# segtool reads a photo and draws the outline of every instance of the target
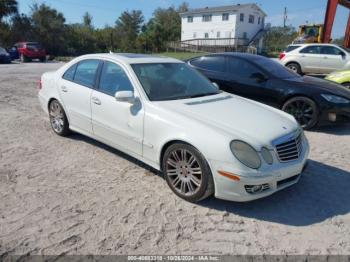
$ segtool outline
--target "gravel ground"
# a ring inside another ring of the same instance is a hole
[[[325,128],[307,133],[311,146],[310,163],[298,185],[264,199],[249,203],[236,203],[223,201],[212,198],[198,204],[187,203],[174,195],[160,176],[142,164],[118,151],[75,133],[70,138],[61,138],[52,132],[47,118],[38,105],[36,83],[43,72],[57,69],[61,63],[31,63],[25,64],[0,65],[0,258],[11,254],[44,254],[48,255],[69,254],[289,254],[350,254],[350,125],[345,125]]]

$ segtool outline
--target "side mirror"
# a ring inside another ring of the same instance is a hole
[[[346,58],[346,54],[343,52],[340,53],[340,54],[344,60]]]
[[[253,73],[250,78],[255,80],[260,83],[263,82],[267,81],[268,79],[266,76],[261,73]]]
[[[213,86],[216,88],[217,88],[218,91],[220,88],[218,84],[214,82],[212,82]]]
[[[134,93],[131,91],[117,91],[115,94],[115,99],[119,102],[126,102],[131,103],[131,104],[135,102],[135,100]]]

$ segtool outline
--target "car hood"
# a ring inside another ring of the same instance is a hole
[[[338,84],[327,80],[321,79],[316,77],[304,76],[305,77],[301,77],[290,79],[286,79],[290,84],[294,85],[298,85],[302,87],[303,88],[311,88],[318,92],[319,93],[324,92],[329,93],[340,96],[350,99],[350,91]]]
[[[299,128],[293,117],[281,111],[265,105],[237,96],[223,92],[217,95],[191,99],[177,100],[162,102],[158,102],[158,105],[164,109],[180,114],[192,120],[197,121],[208,126],[215,128],[219,131],[224,132],[232,136],[232,139],[242,139],[254,145],[267,146],[275,139],[295,131]]]

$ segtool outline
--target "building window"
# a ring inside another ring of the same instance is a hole
[[[240,22],[244,22],[244,13],[240,13]]]
[[[221,36],[221,34],[219,30],[217,33],[217,38],[220,38]]]
[[[243,32],[243,38],[246,39],[247,39],[247,32]]]
[[[197,35],[195,31],[193,34],[193,37],[194,39],[197,38]]]
[[[254,24],[254,16],[253,15],[249,15],[249,23]]]
[[[209,33],[205,33],[204,36],[204,38],[209,38]]]
[[[222,16],[222,21],[228,21],[229,19],[229,13],[223,13]]]
[[[192,16],[188,16],[187,19],[188,24],[189,23],[193,23],[193,17]]]
[[[231,38],[231,32],[230,31],[226,31],[225,34],[226,39],[227,38]]]
[[[261,20],[260,16],[258,19],[258,24],[260,24]]]
[[[212,21],[212,15],[203,15],[202,20],[204,22],[208,22]]]

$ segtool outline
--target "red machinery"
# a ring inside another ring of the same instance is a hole
[[[339,4],[350,9],[350,0],[328,0],[327,8],[326,13],[324,24],[324,30],[322,42],[325,43],[329,43],[331,40],[331,34],[335,17],[337,7]],[[349,15],[344,40],[344,47],[350,47],[350,13]]]

